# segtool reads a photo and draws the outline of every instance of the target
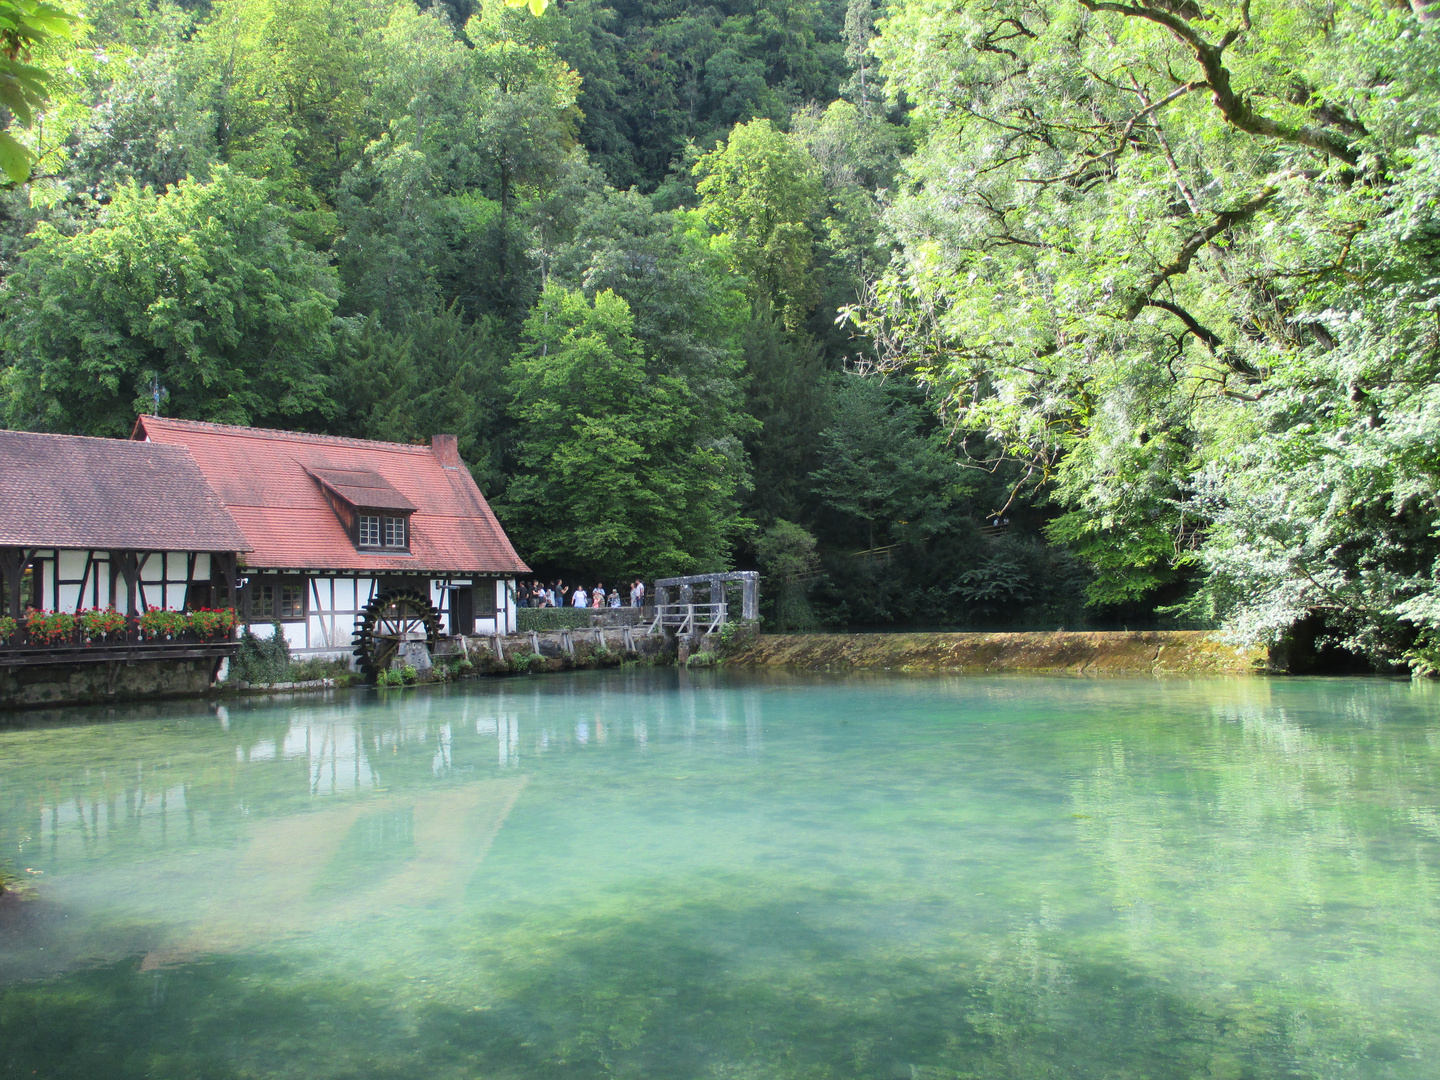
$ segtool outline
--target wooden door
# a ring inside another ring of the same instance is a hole
[[[452,588],[450,598],[450,634],[455,635],[469,635],[474,633],[475,625],[474,590],[469,586]]]

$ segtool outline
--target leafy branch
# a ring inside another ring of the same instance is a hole
[[[1150,21],[1165,28],[1192,51],[1204,74],[1204,84],[1211,89],[1213,102],[1226,121],[1241,131],[1306,146],[1352,166],[1358,164],[1359,154],[1348,142],[1311,126],[1287,124],[1255,111],[1243,94],[1236,92],[1232,85],[1230,72],[1223,62],[1223,53],[1251,28],[1249,0],[1242,2],[1240,24],[1226,31],[1218,43],[1207,42],[1175,8],[1112,2],[1108,0],[1079,0],[1080,6],[1093,13],[1105,12]]]
[[[52,42],[73,40],[79,21],[77,17],[53,5],[35,0],[0,0],[0,103],[24,128],[32,127],[37,112],[47,105],[50,75],[44,68],[29,63],[35,46]],[[6,130],[0,127],[0,168],[14,185],[29,180],[35,155]]]

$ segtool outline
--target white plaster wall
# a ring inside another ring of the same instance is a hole
[[[511,634],[516,632],[518,617],[517,610],[513,601],[513,595],[515,591],[515,579],[505,579],[496,582],[496,591],[497,617],[504,627],[504,633]]]
[[[87,551],[71,550],[62,550],[58,552],[59,579],[78,579],[84,574],[88,553]]]
[[[346,579],[333,581],[334,597],[334,609],[339,610],[354,610],[361,606],[356,603],[356,589],[353,581]]]

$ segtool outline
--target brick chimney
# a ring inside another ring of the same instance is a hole
[[[458,443],[457,436],[452,434],[438,434],[431,436],[432,451],[442,466],[458,468],[463,467],[458,451]]]

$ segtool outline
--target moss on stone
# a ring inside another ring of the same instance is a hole
[[[1222,643],[1203,631],[1123,632],[1054,632],[1046,633],[973,633],[762,635],[727,660],[742,666],[783,666],[819,670],[878,669],[909,671],[1041,672],[1081,674],[1136,674],[1219,675],[1250,674],[1269,670],[1264,649],[1242,649]]]

